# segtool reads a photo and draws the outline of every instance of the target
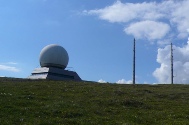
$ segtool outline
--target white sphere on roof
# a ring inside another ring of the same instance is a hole
[[[47,45],[47,46],[43,48],[40,54],[40,63],[41,67],[54,67],[61,68],[65,69],[67,66],[69,59],[68,53],[67,52],[62,46],[55,44],[50,44],[52,45]]]

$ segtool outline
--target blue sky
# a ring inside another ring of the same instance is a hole
[[[113,0],[71,0],[67,1],[61,0],[0,0],[0,59],[0,76],[25,78],[30,75],[34,68],[39,67],[39,54],[42,48],[49,44],[58,44],[64,47],[68,52],[70,58],[68,67],[72,67],[79,74],[82,79],[92,81],[110,82],[129,83],[132,78],[132,60],[133,38],[135,37],[137,41],[136,49],[136,79],[138,83],[169,83],[170,79],[169,72],[169,45],[172,40],[175,50],[175,75],[177,75],[176,82],[181,83],[189,83],[187,76],[189,74],[187,69],[189,60],[188,57],[188,42],[189,17],[186,13],[189,5],[189,0],[182,0],[178,2],[173,0],[168,1],[136,0],[123,0],[119,1]],[[180,76],[179,74],[185,74]]]

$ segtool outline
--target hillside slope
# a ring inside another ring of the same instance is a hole
[[[156,124],[188,124],[189,118],[189,85],[127,85],[107,84],[103,84],[88,82],[57,81],[45,81],[9,80],[0,80],[0,121],[1,125],[5,124],[9,125],[14,124],[38,125],[67,124],[80,124],[89,125],[104,124],[113,125],[118,124],[122,125],[139,124],[149,125]]]

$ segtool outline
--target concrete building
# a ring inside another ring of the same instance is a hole
[[[80,81],[81,79],[77,73],[73,71],[65,70],[69,61],[69,57],[67,51],[61,46],[55,44],[51,44],[43,48],[40,54],[40,58],[39,59],[41,68],[36,68],[28,78],[31,79],[42,79],[59,80],[73,80]]]

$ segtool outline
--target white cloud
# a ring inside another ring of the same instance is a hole
[[[179,33],[178,37],[185,38],[186,38],[188,34],[187,35],[187,30],[189,27],[189,14],[186,12],[189,12],[189,0],[181,0],[183,1],[175,2],[176,4],[174,9],[171,14],[172,18],[171,16],[170,22],[171,20],[175,25],[176,23],[177,29],[179,32]]]
[[[189,12],[189,0],[166,0],[168,1],[157,2],[153,2],[131,3],[123,3],[120,1],[118,1],[109,6],[102,8],[103,9],[88,10],[82,11],[86,14],[91,15],[97,15],[100,19],[105,20],[112,23],[125,23],[126,25],[125,29],[124,30],[126,34],[132,35],[141,39],[145,39],[147,38],[150,40],[156,40],[163,42],[162,38],[163,39],[165,35],[175,34],[174,35],[173,37],[177,36],[179,38],[186,38],[187,36],[187,29],[189,29],[189,14],[186,12]]]
[[[102,83],[107,83],[107,82],[101,79],[97,82]]]
[[[161,22],[149,21],[141,21],[139,22],[130,24],[128,27],[126,27],[124,31],[128,34],[132,34],[134,37],[139,38],[145,38],[149,40],[159,39],[163,38],[167,33],[168,35],[168,33],[170,29],[169,25]]]
[[[186,45],[182,47],[179,47],[173,46],[174,50],[173,52],[174,56],[174,83],[189,83],[189,48],[189,40]],[[170,83],[171,81],[171,70],[170,53],[170,45],[167,45],[166,47],[158,49],[157,61],[160,65],[160,67],[156,69],[153,73],[154,77],[157,79],[159,83]]]
[[[120,84],[132,84],[132,81],[130,80],[126,81],[125,79],[120,79],[122,80],[119,80],[115,83]]]
[[[9,62],[6,64],[17,65],[19,63],[13,62]]]
[[[83,12],[92,15],[98,15],[100,19],[105,20],[106,20],[113,23],[116,22],[128,22],[137,19],[147,19],[155,20],[161,18],[165,16],[163,13],[158,12],[158,7],[155,2],[145,3],[147,2],[139,3],[135,3],[137,4],[131,3],[123,3],[119,1],[118,1],[113,4],[113,5],[105,7],[106,8],[100,9],[86,11],[86,10]]]
[[[1,70],[5,71],[16,72],[20,72],[20,70],[18,68],[10,66],[2,65],[0,65],[0,72]]]

